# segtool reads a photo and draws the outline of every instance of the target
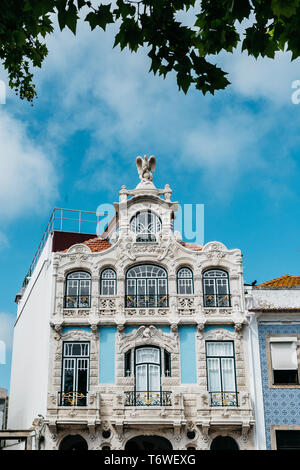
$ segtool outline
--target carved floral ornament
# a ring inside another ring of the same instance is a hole
[[[169,334],[164,332],[152,325],[150,326],[142,326],[132,332],[128,334],[123,333],[124,330],[118,332],[122,333],[119,335],[120,349],[121,354],[132,347],[142,346],[147,344],[156,346],[164,348],[171,352],[177,352],[177,331],[171,328],[171,333]]]
[[[52,327],[56,334],[54,338],[58,341],[62,340],[65,341],[89,341],[92,339],[96,339],[94,338],[98,336],[98,326],[97,324],[93,324],[89,327],[91,327],[91,332],[89,332],[82,330],[75,329],[75,328],[70,331],[63,333],[63,324],[57,324],[51,323],[51,327]]]
[[[236,324],[234,330],[235,331],[230,331],[224,328],[214,329],[207,332],[204,332],[204,326],[205,325],[202,324],[198,325],[198,331],[202,331],[201,332],[205,338],[205,340],[216,341],[230,340],[241,339],[240,334],[242,330],[242,324]]]
[[[201,275],[202,271],[213,264],[220,266],[222,265],[225,269],[230,269],[231,279],[238,279],[240,274],[236,268],[236,260],[231,259],[233,255],[241,257],[240,250],[228,250],[222,243],[216,242],[211,242],[203,246],[202,252],[193,252],[182,246],[172,236],[169,239],[158,244],[136,243],[125,241],[121,241],[109,250],[115,252],[115,259],[111,258],[112,253],[110,254],[109,263],[112,264],[118,273],[118,277],[123,275],[125,270],[130,264],[142,257],[144,262],[146,257],[150,261],[164,261],[168,266],[169,273],[176,270],[182,263],[182,259],[185,258],[185,264],[193,264],[196,256],[198,260],[197,265],[193,268],[195,275]],[[64,281],[64,277],[70,269],[89,269],[92,273],[93,277],[98,278],[101,269],[108,264],[108,260],[101,257],[101,267],[99,264],[99,254],[92,253],[87,245],[79,244],[71,246],[64,256],[57,259],[63,259],[58,269],[57,281],[61,282]],[[192,259],[186,260],[186,255],[188,251]]]

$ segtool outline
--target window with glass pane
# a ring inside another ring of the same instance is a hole
[[[214,269],[204,272],[203,277],[203,283],[204,305],[206,307],[226,307],[230,306],[230,302],[229,281],[228,274],[226,271]]]
[[[124,375],[125,377],[129,377],[131,374],[131,350],[129,350],[125,353],[124,358]]]
[[[101,290],[101,295],[111,296],[112,295],[116,295],[116,274],[114,270],[112,269],[106,269],[102,271],[101,276],[101,287],[100,292]]]
[[[79,342],[65,342],[63,346],[63,356],[62,379],[61,397],[60,404],[64,406],[86,406],[87,402],[87,396],[89,381],[89,343]]]
[[[170,377],[171,375],[171,354],[166,350],[164,350],[164,373],[166,377]]]
[[[290,385],[299,383],[298,372],[297,345],[298,337],[271,337],[269,341],[270,341],[271,358],[273,373],[273,385]]]
[[[82,271],[77,272],[73,272],[69,274],[66,279],[66,283],[65,308],[90,308],[91,290],[91,276],[89,273]]]
[[[156,234],[160,232],[162,227],[161,219],[154,213],[149,210],[145,211],[137,212],[133,218],[131,219],[130,226],[131,231],[138,235],[137,236],[136,240],[141,242],[146,241],[156,241]]]
[[[211,400],[211,406],[237,406],[236,378],[235,369],[235,363],[233,342],[229,341],[223,342],[219,341],[206,342],[207,377],[208,387]]]
[[[135,384],[136,402],[140,405],[156,405],[160,404],[161,396],[161,368],[160,349],[152,347],[145,347],[135,349]]]
[[[126,276],[126,307],[164,307],[168,306],[168,289],[167,274],[165,270],[157,265],[142,265],[136,266],[128,270]]]
[[[179,270],[177,276],[177,284],[178,294],[182,295],[189,294],[193,294],[194,290],[193,281],[193,274],[190,268],[184,267]]]

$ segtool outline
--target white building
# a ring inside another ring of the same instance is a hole
[[[49,449],[87,448],[92,449],[167,449],[254,448],[254,419],[252,409],[247,340],[242,257],[240,249],[229,249],[219,242],[213,241],[202,246],[182,241],[180,235],[173,232],[173,222],[179,203],[170,201],[172,192],[168,184],[160,191],[152,182],[155,159],[137,161],[141,181],[134,190],[121,189],[119,202],[115,204],[115,219],[108,230],[109,240],[96,236],[56,231],[50,224],[21,294],[17,295],[18,313],[14,336],[8,428],[36,430],[35,447]],[[111,235],[111,226],[117,228]]]

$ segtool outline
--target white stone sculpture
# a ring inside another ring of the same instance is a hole
[[[146,183],[152,182],[153,178],[153,174],[155,170],[156,164],[156,160],[154,156],[150,156],[149,160],[146,154],[143,159],[140,155],[136,159],[136,164],[139,176],[142,183]]]

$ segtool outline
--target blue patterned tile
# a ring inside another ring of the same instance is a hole
[[[267,449],[271,449],[270,426],[277,424],[295,424],[300,425],[300,389],[287,389],[270,389],[269,384],[266,349],[266,340],[265,336],[268,334],[300,334],[300,325],[259,325],[258,333],[260,352],[260,360],[261,364],[264,407],[265,425]]]

